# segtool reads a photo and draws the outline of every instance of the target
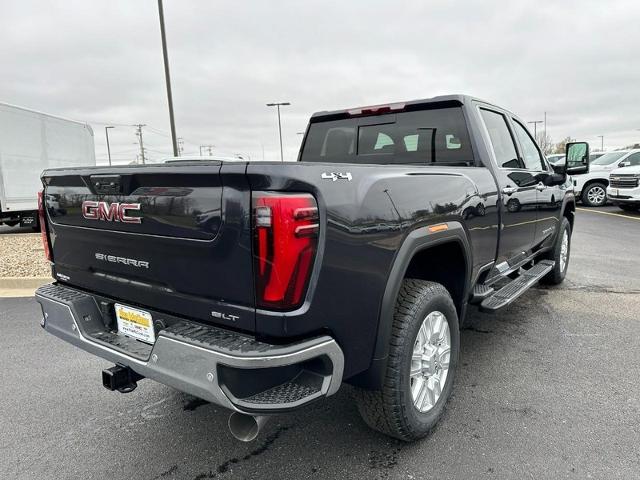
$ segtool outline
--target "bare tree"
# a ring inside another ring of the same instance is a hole
[[[554,145],[552,148],[552,153],[561,154],[565,153],[566,148],[566,144],[571,142],[573,140],[571,137],[567,137],[562,140]]]
[[[537,143],[545,155],[551,154],[554,147],[552,140],[550,135],[544,131],[537,132],[536,141]]]
[[[623,150],[636,149],[640,149],[640,143],[635,143],[630,145],[629,145],[622,148],[616,149],[619,150]]]

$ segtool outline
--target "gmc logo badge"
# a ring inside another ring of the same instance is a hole
[[[115,202],[110,204],[103,201],[84,201],[82,204],[82,214],[85,219],[92,220],[97,220],[117,222],[139,224],[142,222],[142,217],[135,217],[128,215],[127,211],[140,211],[142,206],[138,203],[121,203]]]

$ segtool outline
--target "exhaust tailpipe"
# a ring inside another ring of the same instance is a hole
[[[268,422],[270,416],[257,416],[245,414],[238,412],[233,412],[228,419],[228,426],[233,436],[240,441],[247,442],[253,441],[258,435],[263,426]]]

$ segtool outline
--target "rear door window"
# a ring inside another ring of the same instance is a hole
[[[370,116],[312,123],[302,152],[301,161],[320,162],[380,164],[423,164],[474,165],[474,159],[464,116],[461,107],[452,107],[399,113],[377,117]]]

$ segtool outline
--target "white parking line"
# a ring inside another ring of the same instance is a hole
[[[640,217],[630,216],[622,214],[601,211],[597,210],[582,208],[577,208],[577,210],[587,212],[601,214],[615,216],[619,217],[633,220],[640,221]]]

